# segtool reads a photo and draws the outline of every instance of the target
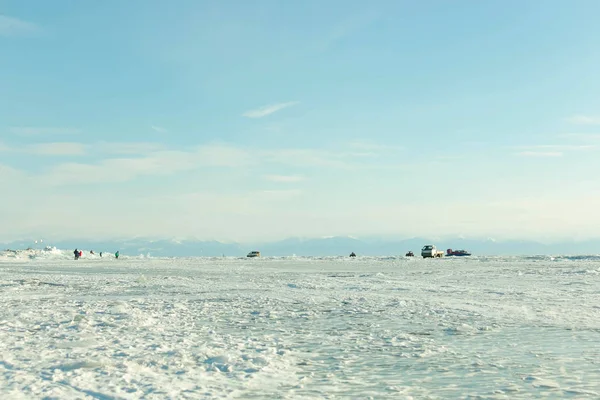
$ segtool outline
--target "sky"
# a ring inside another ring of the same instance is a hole
[[[109,0],[99,2],[1,0],[0,13],[0,240],[86,238],[171,237],[229,241],[250,241],[338,235],[406,237],[456,235],[502,239],[583,239],[600,237],[600,91],[599,2],[595,0],[409,1],[306,0],[299,2],[268,0],[197,1]]]

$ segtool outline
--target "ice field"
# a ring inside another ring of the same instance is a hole
[[[0,252],[0,399],[174,399],[243,398],[247,399],[370,398],[416,399],[489,398],[516,399],[558,398],[596,399],[600,397],[600,257],[481,257],[430,259],[397,257],[317,258],[130,258],[98,257],[73,260],[70,251],[15,253]]]

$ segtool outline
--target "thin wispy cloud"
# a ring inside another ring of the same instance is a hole
[[[85,184],[89,182],[89,176],[94,176],[97,182],[122,182],[135,179],[140,176],[164,176],[185,171],[200,170],[204,168],[241,168],[245,169],[257,166],[287,165],[300,168],[367,169],[379,167],[378,163],[369,158],[369,162],[360,162],[350,153],[327,151],[316,149],[286,149],[256,150],[222,144],[210,144],[202,145],[186,150],[169,150],[151,143],[97,143],[86,147],[88,151],[93,148],[96,154],[104,154],[109,157],[95,163],[69,162],[56,165],[43,174],[42,181],[49,185],[78,184]],[[267,175],[266,179],[275,182],[298,182],[306,178],[300,175]],[[36,150],[48,153],[60,150],[48,148]],[[78,147],[72,146],[69,156],[78,153]],[[66,146],[62,151],[67,152]]]
[[[161,143],[149,142],[98,142],[93,145],[95,150],[100,153],[120,155],[143,155],[158,151],[165,150],[165,146]]]
[[[224,168],[245,167],[253,163],[252,153],[235,147],[220,145],[209,145],[199,146],[189,151],[167,150],[145,144],[140,145],[132,143],[128,146],[123,146],[123,143],[104,143],[104,149],[109,150],[127,147],[132,152],[130,157],[123,156],[116,158],[110,157],[95,163],[64,163],[54,166],[41,177],[44,183],[50,185],[72,185],[89,183],[89,177],[94,176],[95,182],[123,182],[132,180],[142,176],[167,176],[175,173],[198,170],[206,167],[210,168],[219,167]],[[95,150],[99,148],[98,144],[94,146]],[[141,151],[144,147],[147,153]]]
[[[542,145],[520,146],[515,147],[518,149],[534,151],[541,150],[569,151],[583,151],[596,149],[598,147],[595,145],[567,145],[561,144],[559,145]]]
[[[37,32],[40,30],[39,26],[33,23],[22,20],[14,17],[10,17],[5,15],[0,15],[0,36],[14,36],[30,34]]]
[[[299,182],[305,180],[305,177],[296,175],[268,175],[264,178],[272,182],[289,183]]]
[[[600,141],[600,133],[565,133],[567,134],[563,134],[559,135],[560,137],[574,139],[586,142],[593,142]]]
[[[82,132],[78,129],[71,128],[41,127],[11,127],[8,129],[11,134],[23,136],[52,135],[73,135]]]
[[[265,196],[271,198],[280,198],[278,199],[287,198],[291,198],[299,195],[302,194],[302,191],[298,189],[290,189],[288,190],[264,190],[259,193],[263,195],[260,197]]]
[[[335,45],[337,43],[357,32],[363,29],[374,22],[379,18],[379,14],[372,12],[364,12],[364,13],[345,19],[332,27],[328,35],[321,39],[317,46],[319,51],[324,51]]]
[[[346,151],[306,148],[255,149],[219,143],[212,143],[189,147],[185,149],[173,149],[160,143],[144,142],[98,142],[92,143],[55,142],[31,144],[15,147],[8,147],[0,142],[0,150],[21,154],[25,157],[48,156],[65,157],[95,154],[94,160],[83,160],[74,162],[65,158],[47,169],[39,176],[31,176],[49,186],[88,184],[90,176],[94,176],[95,182],[119,182],[130,181],[142,176],[165,176],[186,171],[200,171],[206,168],[226,170],[245,170],[256,167],[276,169],[284,166],[314,170],[332,169],[357,171],[362,170],[397,168],[397,166],[387,165],[376,157],[357,157],[356,153]],[[262,176],[265,180],[283,184],[307,180],[304,174],[271,174]]]
[[[340,168],[345,169],[350,168],[351,163],[343,159],[344,155],[340,153],[336,153],[318,149],[306,149],[290,148],[288,149],[278,149],[261,153],[261,158],[265,163],[283,164],[301,168]]]
[[[22,171],[6,165],[0,164],[0,183],[5,182],[9,182],[13,180],[18,182],[24,177],[26,176],[26,173]]]
[[[156,152],[166,151],[165,147],[162,143],[144,142],[97,142],[93,143],[65,142],[36,143],[17,146],[9,146],[0,142],[0,152],[8,152],[35,155],[62,156],[75,156],[88,154],[91,151],[96,154],[102,156],[137,155],[149,155]]]
[[[94,164],[78,163],[63,163],[55,166],[42,176],[42,181],[48,185],[69,185],[86,184],[90,182],[92,176],[95,183],[123,182],[129,181],[141,176],[167,176],[179,172],[193,170],[198,166],[189,157],[176,152],[166,153],[166,152],[138,158],[110,158]]]
[[[568,118],[567,117],[567,121],[573,124],[582,125],[600,125],[600,117],[598,116],[576,115],[573,116]]]
[[[50,143],[36,144],[25,147],[22,151],[32,154],[52,156],[79,156],[84,155],[88,152],[86,150],[87,146],[81,143],[65,142],[59,143]]]
[[[290,101],[292,102],[287,102],[275,104],[268,105],[261,107],[257,109],[247,111],[242,114],[242,116],[250,118],[261,118],[269,115],[286,108],[299,104],[299,101]]]
[[[168,131],[168,130],[162,127],[154,125],[151,125],[150,128],[155,131],[159,133],[167,133]]]
[[[384,151],[393,151],[404,150],[404,147],[395,145],[380,144],[369,141],[356,140],[349,143],[348,144],[349,147],[366,151],[373,151],[377,152]]]
[[[87,154],[87,145],[81,143],[71,142],[53,142],[51,143],[46,143],[30,144],[16,147],[4,145],[0,142],[0,152],[7,152],[23,154],[49,156],[79,156]]]
[[[541,151],[525,151],[521,152],[515,153],[515,155],[525,157],[560,157],[564,156],[562,152],[554,151],[549,151],[545,152]]]
[[[457,155],[439,155],[441,156],[437,156],[432,160],[437,161],[455,161],[460,160],[465,158],[465,156]]]

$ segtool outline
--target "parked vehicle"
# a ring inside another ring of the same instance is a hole
[[[260,257],[260,255],[261,255],[259,251],[252,251],[246,255],[248,256],[246,257]]]
[[[443,257],[443,251],[437,250],[437,248],[433,245],[429,244],[424,246],[421,251],[421,254],[423,258],[436,258]]]
[[[461,249],[459,250],[447,249],[446,256],[470,256],[471,254],[471,253],[465,250]]]

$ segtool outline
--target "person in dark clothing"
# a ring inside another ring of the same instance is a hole
[[[80,256],[80,251],[77,249],[75,249],[74,252],[75,260],[79,260],[78,259]]]

